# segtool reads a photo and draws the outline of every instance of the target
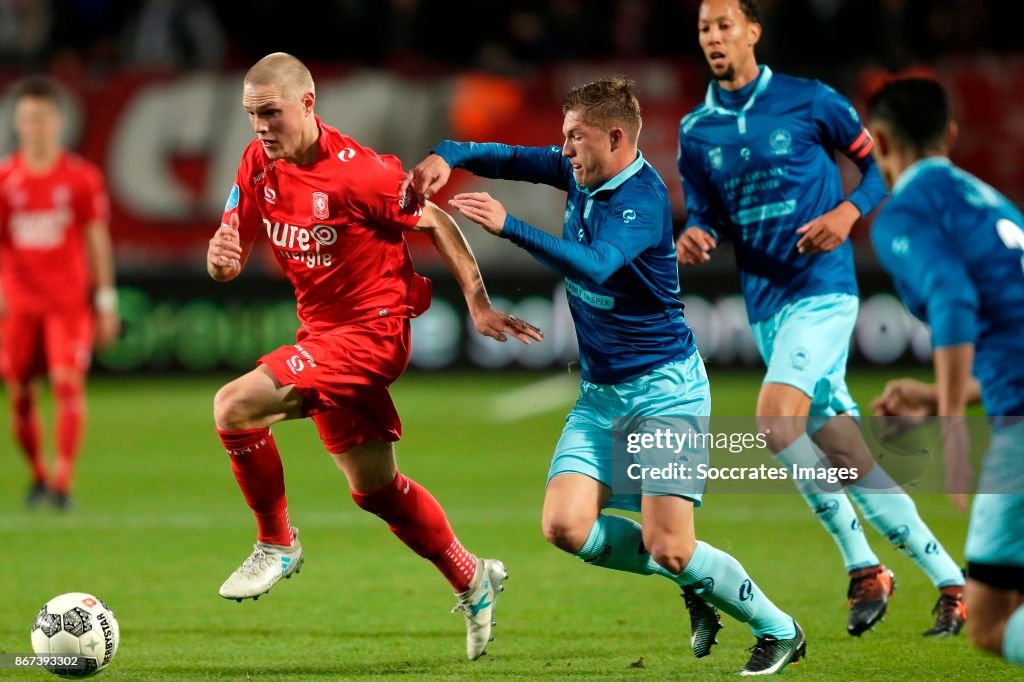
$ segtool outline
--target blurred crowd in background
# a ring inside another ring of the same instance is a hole
[[[561,102],[568,87],[616,72],[635,78],[644,113],[642,152],[667,182],[676,223],[687,220],[676,164],[679,118],[702,100],[709,81],[697,34],[698,0],[249,0],[243,4],[217,0],[0,0],[0,155],[12,150],[10,86],[28,72],[52,74],[67,89],[65,143],[101,168],[107,181],[125,332],[116,348],[98,357],[101,366],[122,371],[179,367],[200,370],[249,367],[260,350],[286,342],[294,323],[294,304],[267,249],[247,265],[247,287],[215,287],[205,274],[205,251],[253,129],[238,104],[242,72],[271,51],[288,51],[308,63],[317,81],[317,114],[370,147],[414,164],[440,139],[496,140],[521,145],[560,144]],[[856,108],[896,71],[935,76],[949,88],[961,132],[952,158],[1021,204],[1024,198],[1024,41],[1018,36],[1020,0],[762,0],[765,30],[756,56],[779,72],[821,79],[849,97]],[[438,368],[463,362],[492,368],[508,365],[553,366],[576,356],[561,283],[527,255],[467,225],[466,235],[494,294],[550,332],[540,354],[513,356],[509,345],[482,346],[461,319],[463,304],[428,238],[413,234],[409,243],[419,270],[435,277],[434,302],[418,336],[413,366]],[[720,365],[758,362],[738,291],[733,259],[724,251],[697,272],[684,271],[687,317],[698,333],[705,357]],[[876,266],[867,238],[869,215],[852,232],[863,299],[854,355],[883,365],[907,357],[928,358],[927,336],[890,294],[891,282]],[[522,219],[558,233],[566,201],[560,192],[530,183],[495,183],[457,172],[438,202],[459,191],[493,191]],[[856,169],[839,160],[848,187],[857,182]]]
[[[64,73],[99,72],[125,67],[168,68],[177,70],[243,68],[266,53],[269,46],[293,53],[310,62],[342,62],[432,73],[473,68],[511,75],[551,61],[615,57],[698,58],[695,23],[699,0],[395,0],[251,0],[243,4],[197,0],[0,0],[0,60],[5,66],[40,68]],[[1020,49],[1023,43],[1018,31],[1019,3],[1011,0],[763,0],[766,30],[760,49],[761,59],[789,72],[843,80],[866,62],[896,69],[941,55]]]

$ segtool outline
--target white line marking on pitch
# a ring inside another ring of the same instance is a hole
[[[579,379],[572,376],[557,375],[507,392],[495,398],[491,408],[491,420],[501,423],[511,423],[549,412],[557,408],[567,409],[571,406],[578,391]]]

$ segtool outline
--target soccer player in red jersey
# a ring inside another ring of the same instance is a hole
[[[64,149],[61,142],[62,120],[59,86],[42,77],[30,77],[18,85],[14,94],[14,121],[19,147],[0,164],[0,370],[5,380],[13,414],[13,432],[30,465],[33,478],[25,503],[34,508],[50,499],[58,509],[68,511],[75,463],[84,430],[85,414],[84,385],[94,342],[101,347],[114,342],[119,330],[112,250],[108,229],[108,200],[100,171],[95,165]],[[41,432],[33,379],[44,370],[48,373],[56,403],[56,464],[51,476],[41,453]]]
[[[433,562],[454,588],[467,625],[467,656],[476,660],[489,643],[495,600],[507,575],[501,561],[474,557],[457,540],[439,503],[424,488],[398,471],[393,443],[401,437],[401,424],[388,388],[404,372],[410,353],[410,319],[426,311],[430,301],[429,281],[415,273],[404,234],[407,229],[426,231],[464,294],[478,332],[504,342],[509,334],[525,343],[544,338],[537,328],[491,307],[477,264],[457,225],[448,214],[429,202],[422,206],[398,191],[405,175],[397,157],[380,155],[322,122],[314,113],[315,89],[309,70],[293,56],[276,52],[258,61],[244,77],[242,103],[257,136],[244,152],[220,227],[209,243],[208,272],[217,282],[238,277],[258,236],[264,232],[277,261],[295,288],[300,322],[296,343],[265,354],[254,370],[220,388],[213,403],[216,426],[240,488],[258,523],[255,550],[219,589],[227,599],[258,598],[280,580],[298,572],[303,562],[302,547],[288,517],[282,462],[269,426],[282,420],[311,417],[328,452],[345,475],[355,504],[383,519],[397,537],[419,555]]]

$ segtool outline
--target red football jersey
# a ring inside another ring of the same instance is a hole
[[[79,308],[89,306],[92,277],[89,267],[84,230],[94,220],[109,221],[109,203],[101,173],[95,165],[76,155],[66,152],[61,154],[53,168],[43,174],[31,174],[25,166],[20,153],[13,154],[0,165],[0,281],[6,301],[13,308],[37,310],[41,308]]]
[[[430,281],[415,273],[404,232],[417,224],[422,212],[418,205],[408,205],[398,191],[404,174],[399,158],[389,155],[379,155],[317,119],[320,131],[315,162],[303,166],[268,159],[259,140],[254,140],[243,153],[234,186],[225,207],[223,221],[227,223],[232,212],[238,211],[241,240],[250,241],[265,233],[277,261],[295,289],[299,319],[308,330],[319,333],[340,325],[386,316],[415,317],[426,310],[430,301]]]

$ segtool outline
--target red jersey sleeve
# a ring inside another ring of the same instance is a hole
[[[238,169],[235,180],[227,199],[222,216],[222,224],[228,224],[232,213],[237,213],[239,218],[239,229],[240,239],[244,242],[255,240],[262,225],[262,218],[254,197],[251,167],[247,160],[248,150],[243,156]]]
[[[370,153],[363,156],[365,160],[360,172],[359,180],[347,197],[355,212],[363,216],[368,224],[401,229],[413,229],[422,217],[422,208],[410,192],[403,196],[399,192],[405,174],[400,160],[392,155],[378,155]]]
[[[82,218],[82,224],[87,224],[93,221],[110,222],[110,207],[108,194],[102,174],[98,168],[91,164],[85,164],[83,172],[83,191],[78,200],[77,208]]]

